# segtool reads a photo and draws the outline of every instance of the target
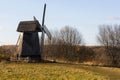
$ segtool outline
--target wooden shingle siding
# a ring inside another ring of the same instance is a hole
[[[40,46],[39,42],[38,33],[36,32],[32,33],[24,33],[23,38],[22,51],[20,56],[23,57],[29,57],[36,56],[40,56]]]

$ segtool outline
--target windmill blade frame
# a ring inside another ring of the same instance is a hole
[[[52,36],[50,32],[46,26],[45,24],[43,27],[43,29],[44,31],[50,40],[51,40]]]
[[[41,54],[43,54],[43,53],[44,49],[43,51],[44,47],[44,36],[45,38],[44,29],[44,24],[45,18],[46,6],[46,2],[44,5],[43,15],[42,22],[42,30],[41,43]]]
[[[36,17],[34,15],[33,17],[34,21],[38,21]]]

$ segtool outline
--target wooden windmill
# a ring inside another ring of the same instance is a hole
[[[43,52],[44,42],[44,38],[45,32],[50,40],[51,39],[51,35],[49,31],[45,25],[44,24],[45,18],[46,4],[44,4],[44,9],[43,14],[42,25],[40,24],[38,20],[34,17],[34,20],[30,21],[21,21],[18,26],[17,31],[22,33],[23,35],[22,34],[19,38],[18,44],[19,42],[18,46],[19,44],[18,48],[19,48],[17,55],[17,57],[22,58],[27,58],[27,57],[31,60],[35,60],[39,61],[42,60],[41,55]],[[38,32],[42,32],[41,37],[41,45],[39,42],[39,37]]]

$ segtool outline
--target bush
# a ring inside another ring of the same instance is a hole
[[[0,61],[5,60],[9,60],[10,56],[8,52],[7,54],[7,51],[3,50],[5,49],[0,48]]]

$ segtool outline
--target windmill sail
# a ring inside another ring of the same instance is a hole
[[[43,54],[44,45],[44,26],[45,16],[46,8],[46,4],[44,4],[44,8],[43,15],[42,24],[42,28],[43,30],[42,30],[41,43],[41,54]]]
[[[38,21],[36,17],[34,15],[33,17],[34,21]]]
[[[44,31],[47,35],[50,40],[51,40],[51,36],[52,38],[51,34],[45,24],[43,28],[44,30]]]

